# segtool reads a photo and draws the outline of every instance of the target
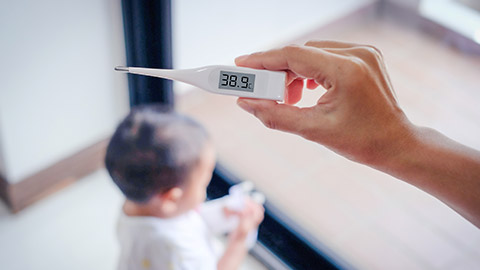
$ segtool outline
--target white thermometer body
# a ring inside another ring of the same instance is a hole
[[[271,71],[232,66],[213,65],[199,68],[179,70],[165,69],[158,69],[131,67],[116,67],[115,70],[120,71],[124,71],[133,74],[151,76],[180,81],[203,89],[213,93],[243,97],[275,100],[280,101],[284,101],[286,73],[281,71]]]

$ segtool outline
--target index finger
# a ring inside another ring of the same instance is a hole
[[[298,76],[303,78],[312,79],[322,84],[324,80],[332,80],[336,70],[337,65],[331,64],[338,60],[338,55],[330,53],[322,49],[305,46],[294,46],[292,45],[277,49],[241,56],[235,59],[236,65],[251,68],[273,70],[290,70]]]

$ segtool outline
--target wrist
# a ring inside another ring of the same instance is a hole
[[[398,173],[403,171],[403,168],[408,167],[410,163],[415,163],[416,151],[421,148],[422,142],[422,128],[414,125],[406,117],[404,120],[392,125],[383,140],[376,142],[379,146],[378,153],[375,157],[365,163],[365,164],[382,171],[394,176],[398,176]]]
[[[248,232],[246,232],[243,230],[235,229],[230,235],[230,241],[235,242],[245,242],[248,234]]]

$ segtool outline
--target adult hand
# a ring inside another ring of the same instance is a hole
[[[240,98],[237,102],[239,106],[258,117],[267,127],[297,134],[309,140],[315,141],[348,158],[386,172],[437,197],[480,228],[480,152],[453,141],[436,131],[411,124],[397,103],[380,51],[372,46],[329,41],[311,41],[302,46],[289,46],[278,49],[242,56],[236,59],[236,65],[252,68],[274,70],[282,70],[288,72],[286,99],[285,105],[274,101]],[[300,100],[305,82],[308,89],[315,89],[319,84],[327,90],[318,101],[316,105],[308,108],[300,108],[292,105]]]
[[[372,165],[391,157],[397,147],[401,147],[405,137],[409,134],[411,125],[397,103],[380,51],[371,46],[329,41],[311,41],[302,46],[290,46],[264,52],[238,57],[235,62],[239,66],[262,69],[287,71],[287,81],[286,104],[279,104],[274,101],[239,98],[238,105],[258,117],[267,127],[297,134],[310,140],[315,141],[346,157],[359,162]],[[315,89],[319,84],[327,90],[314,107],[300,108],[290,105],[300,101],[305,82],[308,89]]]

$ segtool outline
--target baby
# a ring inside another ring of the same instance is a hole
[[[214,236],[208,225],[219,221],[208,221],[201,215],[206,197],[206,188],[210,181],[216,162],[214,148],[205,129],[192,119],[162,107],[154,106],[144,106],[133,109],[127,117],[121,122],[109,143],[105,160],[107,169],[113,180],[126,197],[118,225],[118,235],[121,247],[118,269],[195,269],[237,269],[247,253],[246,239],[248,234],[255,230],[263,219],[263,207],[249,199],[242,211],[225,210],[224,214],[238,216],[238,225],[230,234],[224,251],[220,253],[214,244]]]

